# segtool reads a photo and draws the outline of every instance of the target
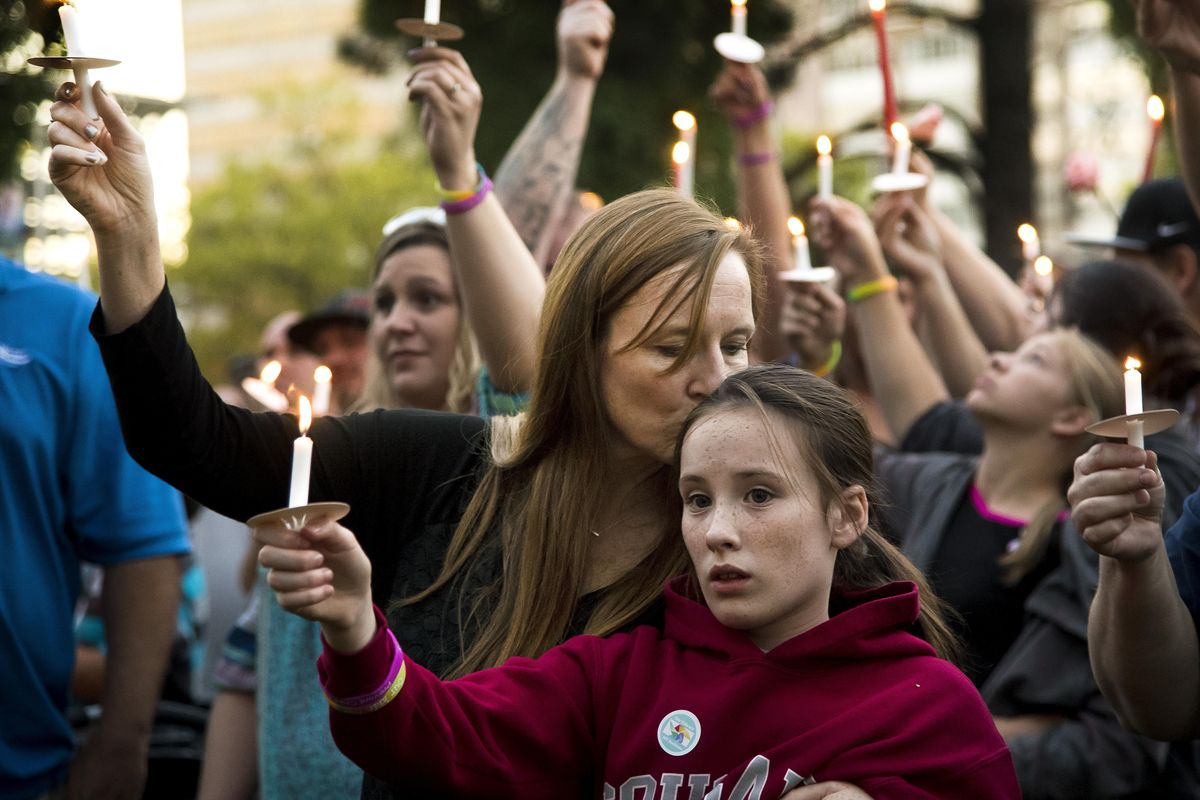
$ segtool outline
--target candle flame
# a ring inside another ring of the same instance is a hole
[[[736,8],[745,7],[748,0],[731,0],[732,6]]]
[[[595,211],[604,207],[605,203],[603,199],[599,194],[589,191],[585,191],[580,194],[578,200],[579,205],[584,209],[590,211]]]
[[[1036,229],[1032,224],[1024,223],[1019,226],[1017,230],[1018,237],[1022,242],[1029,243],[1038,241],[1038,233]]]
[[[886,0],[869,0],[869,8],[872,13],[882,13],[886,8]]]
[[[260,379],[268,385],[273,386],[278,379],[282,371],[282,364],[277,360],[273,360],[265,364],[260,374]]]
[[[743,229],[740,221],[733,217],[727,217],[723,220],[726,227],[735,232],[739,232]]]
[[[299,430],[302,435],[306,435],[312,423],[312,410],[310,401],[306,395],[301,394],[298,401],[299,417]]]
[[[691,156],[690,147],[687,142],[680,141],[674,145],[672,153],[672,159],[675,164],[681,165],[687,163]]]
[[[907,129],[901,122],[893,122],[890,128],[891,134],[894,140],[898,142],[905,142],[909,141],[909,134]]]
[[[788,219],[787,224],[788,228],[792,235],[797,237],[805,234],[805,227],[803,221],[797,217],[793,216]]]
[[[1137,358],[1130,356],[1125,359],[1125,370],[1137,370],[1143,365]]]
[[[1161,122],[1165,115],[1165,108],[1163,100],[1157,95],[1151,95],[1147,102],[1147,113],[1151,120],[1155,122]]]
[[[674,125],[681,131],[687,131],[693,129],[696,124],[695,116],[685,110],[681,110],[674,113],[672,120]]]
[[[331,369],[324,365],[319,365],[314,372],[314,381],[321,384],[328,383],[332,380],[332,374]]]
[[[816,148],[819,154],[824,155],[829,155],[832,150],[832,144],[830,138],[824,134],[817,138]]]
[[[1049,256],[1038,256],[1034,263],[1034,269],[1037,274],[1041,276],[1050,276],[1053,272],[1053,263]]]

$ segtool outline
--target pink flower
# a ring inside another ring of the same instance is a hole
[[[1093,154],[1082,152],[1076,152],[1069,155],[1064,166],[1064,178],[1068,188],[1074,192],[1092,192],[1096,191],[1099,175],[1099,161]]]

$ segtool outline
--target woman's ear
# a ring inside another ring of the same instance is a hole
[[[843,550],[853,544],[867,527],[869,506],[865,489],[858,484],[844,489],[840,496],[831,503],[828,515],[831,538],[831,545],[834,549]]]
[[[1095,421],[1090,410],[1084,406],[1078,405],[1063,409],[1056,413],[1051,421],[1050,430],[1053,434],[1066,437],[1073,437],[1085,433],[1086,427]]]

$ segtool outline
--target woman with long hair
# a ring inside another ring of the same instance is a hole
[[[271,571],[282,605],[321,624],[327,645],[319,665],[338,745],[368,772],[434,796],[520,798],[672,796],[680,788],[721,797],[776,796],[815,782],[850,782],[875,796],[1013,798],[1019,795],[1010,757],[974,687],[945,658],[957,645],[919,571],[868,522],[874,480],[871,436],[850,395],[826,381],[791,367],[764,365],[731,376],[684,420],[675,450],[682,539],[691,569],[667,585],[664,629],[646,627],[605,639],[578,636],[535,659],[516,658],[453,682],[441,682],[405,652],[370,599],[371,564],[350,531],[334,523],[301,540],[268,536],[261,560]]]

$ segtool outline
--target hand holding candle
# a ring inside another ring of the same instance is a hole
[[[312,421],[312,411],[308,398],[302,394],[299,399],[299,427],[300,435],[294,442],[288,508],[297,508],[308,504],[313,446],[312,440],[306,435]]]
[[[833,169],[832,144],[829,136],[823,135],[818,138],[816,146],[818,153],[817,161],[818,177],[818,198],[827,199],[833,196]]]

